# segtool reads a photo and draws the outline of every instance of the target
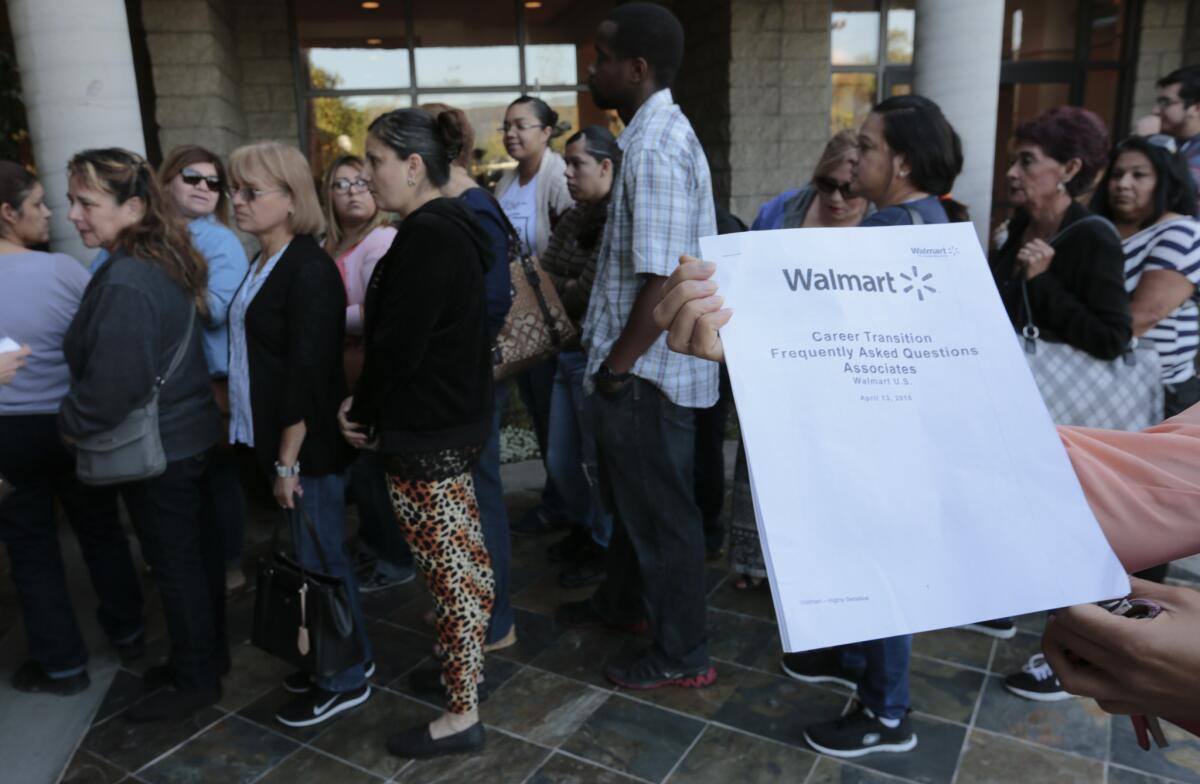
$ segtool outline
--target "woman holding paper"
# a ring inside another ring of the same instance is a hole
[[[956,222],[968,220],[966,208],[949,197],[949,192],[962,167],[961,142],[937,105],[920,95],[892,97],[874,107],[858,134],[859,158],[853,169],[854,192],[874,202],[878,210],[859,225],[884,226]],[[789,676],[808,683],[834,683],[857,690],[858,704],[843,717],[807,727],[804,737],[812,747],[833,757],[850,758],[878,752],[905,752],[917,747],[917,738],[908,716],[911,711],[908,678],[911,636],[902,636],[834,648],[784,655],[782,667]],[[664,288],[664,298],[655,311],[656,323],[668,332],[668,345],[675,351],[718,361],[724,360],[718,330],[731,317],[710,278],[716,265],[685,257]]]

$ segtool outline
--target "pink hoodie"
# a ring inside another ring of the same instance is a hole
[[[347,335],[361,335],[363,330],[361,307],[365,301],[367,286],[378,260],[386,253],[397,233],[395,228],[388,226],[380,226],[373,230],[360,242],[335,260],[347,291],[346,331]]]

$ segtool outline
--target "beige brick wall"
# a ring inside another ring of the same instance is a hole
[[[1130,118],[1132,126],[1138,119],[1151,113],[1156,94],[1155,81],[1184,64],[1185,36],[1189,20],[1189,5],[1198,5],[1194,0],[1147,0],[1143,6],[1142,22],[1136,67],[1136,78],[1133,102]],[[1189,48],[1196,49],[1197,43],[1187,42]],[[1200,15],[1192,8],[1192,18]]]
[[[156,96],[156,119],[159,129],[159,141],[164,155],[177,145],[187,143],[201,144],[223,156],[243,141],[245,126],[238,86],[240,77],[229,13],[230,0],[193,0],[189,2],[174,0],[142,0],[142,15],[151,62]]]

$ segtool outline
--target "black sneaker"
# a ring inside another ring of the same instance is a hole
[[[415,580],[415,570],[409,566],[399,577],[385,575],[376,570],[367,579],[360,581],[358,588],[360,593],[368,594],[389,589],[410,583]]]
[[[1005,640],[1014,638],[1018,632],[1015,622],[1011,617],[979,622],[961,627],[962,629]]]
[[[47,674],[38,664],[31,660],[21,665],[11,677],[11,685],[15,690],[27,693],[42,693],[60,696],[71,696],[86,690],[90,684],[90,679],[86,670],[74,675],[63,678],[54,678]]]
[[[677,686],[683,688],[703,688],[711,685],[717,680],[717,672],[713,666],[705,665],[694,668],[677,668],[663,665],[647,652],[626,665],[611,665],[606,668],[604,674],[609,681],[623,688],[635,690],[646,690],[669,686]]]
[[[276,714],[277,721],[289,727],[302,727],[313,726],[324,722],[340,713],[358,706],[368,700],[372,692],[370,684],[364,684],[361,688],[346,692],[331,692],[315,687],[285,704]]]
[[[1011,674],[1005,678],[1004,685],[1007,690],[1018,696],[1035,701],[1049,702],[1070,699],[1074,696],[1065,691],[1042,654],[1038,653],[1030,657],[1020,672]]]
[[[784,654],[781,659],[781,669],[791,678],[808,683],[832,683],[853,691],[857,688],[857,681],[862,672],[844,667],[840,650],[836,648],[826,648],[812,651]]]
[[[808,727],[804,733],[804,738],[814,750],[830,756],[844,759],[855,758],[878,752],[902,753],[910,751],[917,746],[918,740],[907,714],[901,719],[897,727],[888,727],[869,709],[858,703],[854,703],[849,711],[841,718]]]
[[[578,560],[586,554],[593,542],[590,531],[582,526],[574,526],[566,536],[548,547],[546,551],[547,560],[551,563],[565,563]]]
[[[313,677],[309,672],[301,670],[292,673],[285,678],[283,684],[286,691],[295,694],[305,694],[313,688],[314,684]],[[364,675],[368,680],[375,675],[376,670],[375,661],[369,661],[366,665]]]

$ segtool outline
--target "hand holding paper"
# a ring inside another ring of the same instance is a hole
[[[664,284],[661,301],[654,310],[655,322],[662,329],[668,331],[667,342],[673,351],[719,362],[724,361],[724,352],[718,330],[729,321],[733,311],[721,308],[725,299],[717,294],[717,284],[710,279],[716,270],[716,265],[687,255],[681,256],[679,265]]]

